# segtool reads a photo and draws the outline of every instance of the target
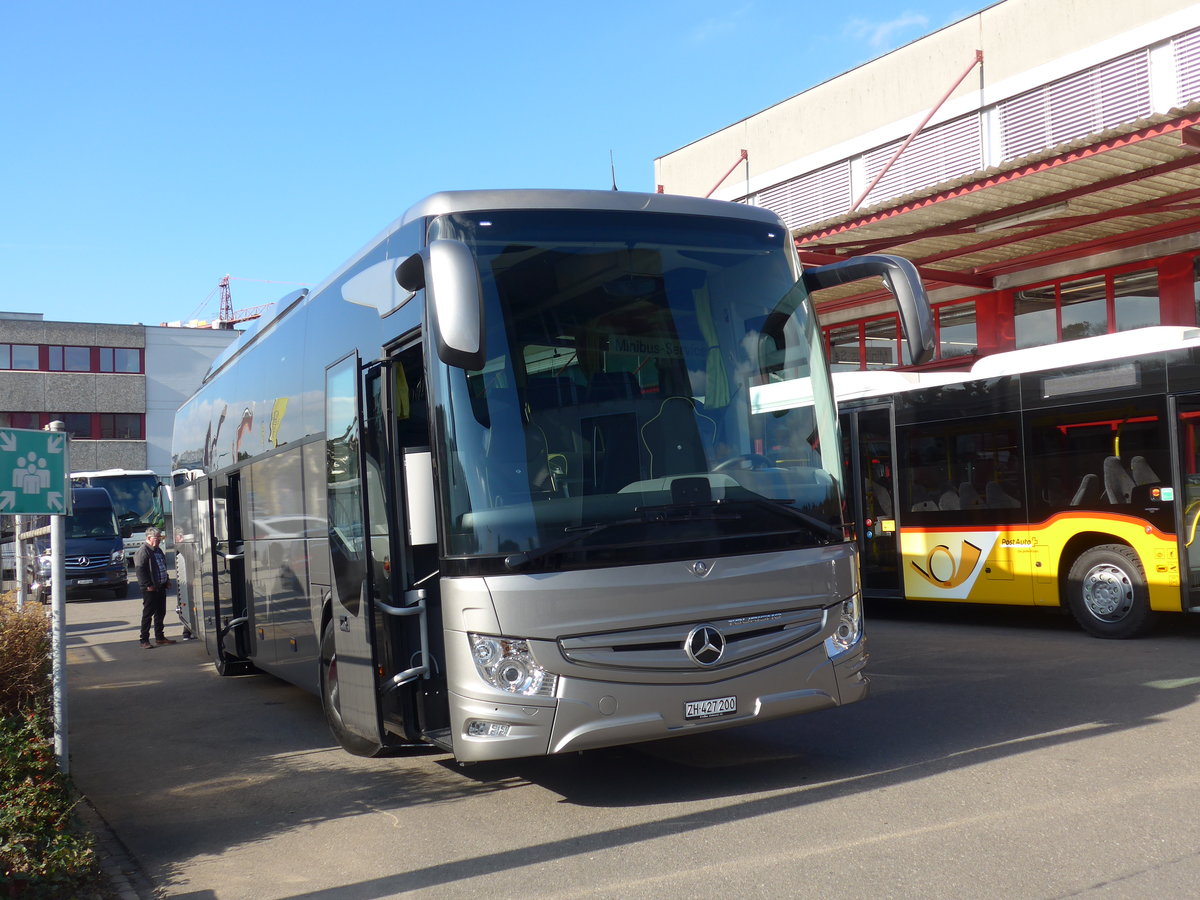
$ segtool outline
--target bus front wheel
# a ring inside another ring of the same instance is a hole
[[[1150,608],[1144,570],[1136,553],[1126,545],[1111,544],[1094,547],[1081,554],[1070,569],[1067,586],[1068,602],[1071,613],[1084,630],[1096,637],[1117,639],[1130,638],[1144,633],[1153,625],[1154,616]]]
[[[340,691],[334,624],[331,619],[323,629],[320,652],[320,695],[328,727],[343,749],[356,756],[373,757],[381,754],[382,748],[379,744],[355,734],[347,729],[341,715]]]

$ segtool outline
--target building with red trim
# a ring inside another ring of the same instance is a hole
[[[793,231],[802,261],[816,265],[863,253],[901,254],[919,266],[935,307],[939,349],[931,367],[962,367],[977,356],[1159,324],[1196,326],[1200,307],[1200,4],[1183,0],[1005,0],[655,160],[659,190],[751,203],[776,210]],[[822,291],[814,297],[838,369],[886,368],[905,364],[896,317],[883,286],[858,283]]]
[[[152,326],[46,321],[41,313],[0,312],[0,428],[41,429],[58,419],[71,437],[71,463],[73,472],[120,468],[134,470],[150,469],[165,478],[171,473],[171,441],[175,412],[199,386],[210,364],[242,332],[207,326]]]

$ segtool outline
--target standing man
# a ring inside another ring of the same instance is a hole
[[[175,640],[166,638],[164,631],[164,621],[166,606],[166,590],[170,586],[165,556],[159,546],[162,534],[159,529],[150,526],[145,533],[145,544],[134,554],[134,571],[142,592],[143,608],[140,629],[140,646],[144,649],[152,649],[154,645],[150,641],[150,630],[153,623],[157,645],[176,644]]]

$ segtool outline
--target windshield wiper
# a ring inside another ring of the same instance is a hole
[[[557,540],[533,549],[508,555],[504,560],[505,567],[512,570],[549,555],[606,529],[664,521],[686,521],[741,518],[738,514],[713,515],[713,504],[692,504],[648,507],[636,507],[635,512],[643,513],[640,516],[568,527],[564,528],[565,536]],[[698,509],[703,515],[694,514]]]
[[[806,512],[801,512],[792,505],[792,500],[777,500],[767,497],[739,497],[716,500],[716,503],[733,504],[745,504],[773,512],[779,512],[797,522],[802,522],[815,532],[826,535],[831,540],[840,541],[846,539],[841,524],[831,524]]]
[[[716,499],[700,506],[725,507],[748,506],[779,514],[805,525],[812,531],[836,541],[845,539],[841,524],[834,525],[800,511],[791,505],[793,501],[789,499],[776,499],[759,496]]]
[[[600,522],[577,526],[564,527],[565,536],[553,542],[528,550],[505,556],[504,563],[508,569],[515,569],[548,555],[606,529],[634,524],[641,524],[644,520],[639,518]]]

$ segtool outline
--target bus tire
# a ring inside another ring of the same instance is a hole
[[[344,724],[340,710],[334,623],[332,618],[326,625],[322,633],[319,664],[320,672],[320,696],[325,716],[329,729],[342,748],[353,755],[367,757],[379,756],[383,749],[378,743],[364,738],[349,731]]]
[[[1130,547],[1118,543],[1091,548],[1080,555],[1071,567],[1068,577],[1067,594],[1070,611],[1081,627],[1093,636],[1114,639],[1126,639],[1143,634],[1153,626],[1155,617],[1150,608],[1144,570],[1138,556]]]

